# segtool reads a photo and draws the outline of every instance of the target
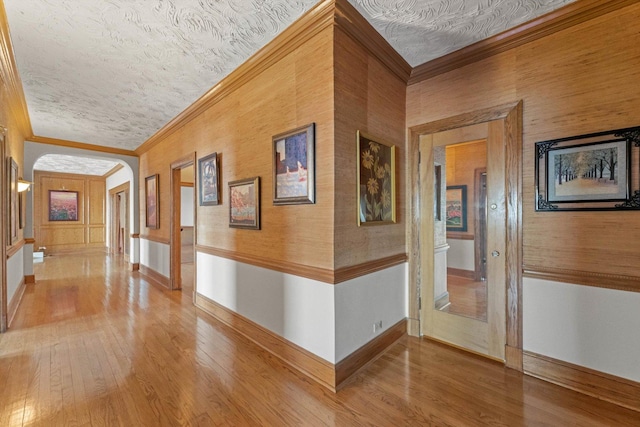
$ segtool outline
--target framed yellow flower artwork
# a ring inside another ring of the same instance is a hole
[[[357,151],[358,155],[357,170],[358,225],[367,225],[391,223],[396,223],[396,181],[395,158],[396,146],[388,145],[370,137],[357,130]]]

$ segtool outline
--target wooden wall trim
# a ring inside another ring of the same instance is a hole
[[[463,233],[457,232],[447,232],[446,237],[447,235],[447,240],[451,239],[456,240],[475,240],[475,236],[472,234]]]
[[[13,114],[23,136],[26,137],[33,134],[25,96],[15,60],[6,13],[3,5],[0,5],[0,78],[5,84],[8,96],[10,110]]]
[[[140,263],[130,263],[130,271],[135,272],[140,270]]]
[[[615,404],[636,411],[640,411],[640,383],[591,369],[530,352],[525,351],[523,356],[525,373],[544,380]]]
[[[26,282],[23,278],[20,283],[13,297],[8,305],[8,327],[10,327],[13,320],[18,309],[26,288]]]
[[[134,237],[134,235],[131,237],[136,238],[143,239],[163,244],[170,245],[170,241],[165,238],[153,236],[151,235],[144,235],[140,234],[136,237]]]
[[[132,238],[138,239],[140,238],[140,234],[138,233],[133,233],[129,236]]]
[[[336,389],[341,388],[351,377],[374,361],[384,353],[388,348],[407,335],[407,319],[403,319],[381,334],[336,364],[335,374],[336,380]]]
[[[36,283],[36,280],[35,275],[25,275],[24,278],[25,284],[32,284]]]
[[[140,155],[148,151],[165,138],[201,114],[206,110],[240,88],[248,82],[254,79],[265,70],[292,52],[320,32],[333,24],[334,6],[334,0],[323,0],[287,28],[271,42],[261,49],[187,108],[170,121],[135,150]]]
[[[353,266],[345,267],[335,270],[326,269],[270,259],[202,245],[196,245],[196,251],[215,256],[264,268],[314,280],[330,284],[337,284],[398,265],[407,261],[407,255],[404,253],[380,259],[367,262]]]
[[[7,246],[6,255],[6,259],[10,259],[12,257],[17,253],[23,248],[25,244],[25,240],[23,239],[8,247]]]
[[[334,275],[334,283],[340,283],[379,271],[401,264],[406,262],[408,258],[406,253],[403,253],[376,260],[370,261],[353,266],[343,267],[335,270]]]
[[[316,381],[321,385],[332,391],[336,391],[335,372],[335,365],[323,359],[244,317],[200,294],[196,293],[195,298],[195,306],[202,310],[233,329],[301,373]]]
[[[636,277],[584,271],[536,266],[524,266],[524,277],[573,284],[635,292],[640,292],[640,277]]]
[[[404,83],[408,82],[412,71],[412,67],[387,41],[347,0],[336,0],[336,9],[335,18],[336,26],[362,45]]]
[[[66,140],[32,135],[28,139],[28,141],[44,144],[54,145],[85,150],[88,150],[127,156],[138,157],[138,154],[134,151],[99,145]],[[109,176],[104,174],[103,178]]]
[[[237,252],[201,245],[196,245],[196,251],[211,255],[268,269],[284,273],[332,284],[334,283],[334,274],[333,270],[314,267],[298,264],[291,262],[285,262],[251,255],[243,254]]]
[[[24,238],[25,244],[35,244],[36,242],[37,241],[33,238],[28,237],[30,238]]]
[[[635,4],[638,0],[614,0],[605,2],[600,0],[582,0],[573,3],[496,35],[456,51],[413,68],[407,84],[412,85],[439,75],[484,59],[550,35],[630,5]]]
[[[139,264],[139,273],[145,276],[152,281],[160,285],[165,288],[169,289],[170,287],[169,278],[146,266]]]
[[[130,191],[130,182],[128,181],[124,183],[117,186],[113,188],[109,189],[108,194],[109,192],[109,196],[113,196],[115,194],[122,192]]]

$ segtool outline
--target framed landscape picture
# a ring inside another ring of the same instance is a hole
[[[159,228],[159,208],[158,185],[159,174],[155,174],[145,178],[145,189],[146,211],[146,228],[157,229]]]
[[[255,177],[246,179],[229,182],[229,204],[230,208],[229,221],[229,226],[235,228],[260,229],[260,181],[259,177]]]
[[[539,142],[535,145],[536,159],[535,168],[536,190],[536,211],[640,209],[639,161],[640,157],[640,127],[636,127]]]
[[[272,140],[273,144],[273,201],[274,205],[295,204],[306,204],[315,202],[315,162],[314,158],[315,144],[315,125],[314,123],[274,136]]]
[[[78,221],[78,191],[58,190],[49,190],[49,221]]]
[[[198,164],[199,200],[200,206],[204,206],[219,205],[219,184],[218,161],[217,153],[213,153],[198,160]]]
[[[358,131],[357,136],[357,172],[358,226],[363,225],[395,223],[396,218],[395,161],[395,146],[382,143]]]
[[[467,185],[454,185],[452,186],[447,186],[446,191],[445,216],[446,222],[446,227],[447,231],[462,232],[467,232]]]

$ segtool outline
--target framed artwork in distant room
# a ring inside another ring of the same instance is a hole
[[[467,185],[455,185],[453,186],[447,186],[446,191],[445,216],[446,222],[446,227],[447,231],[463,232],[467,231]]]
[[[229,203],[230,209],[229,222],[229,226],[235,228],[242,228],[260,230],[260,181],[259,177],[250,178],[229,182]]]
[[[272,140],[273,144],[273,205],[298,204],[304,204],[315,203],[315,124],[314,123],[274,136]]]
[[[49,221],[78,221],[78,191],[58,190],[49,190]]]
[[[357,177],[358,225],[385,224],[396,222],[395,157],[395,146],[382,143],[362,133],[357,130]]]
[[[18,166],[14,159],[10,157],[8,160],[9,204],[8,209],[9,207],[9,238],[8,240],[11,245],[18,240]]]
[[[213,153],[198,160],[198,164],[199,199],[200,206],[210,206],[219,204],[219,184],[218,161],[218,157],[216,152]]]
[[[617,210],[640,210],[640,127],[635,127],[538,142],[535,146],[536,159],[535,166],[536,202],[536,211]]]
[[[145,178],[145,189],[146,211],[146,228],[157,229],[159,228],[159,208],[158,185],[159,174],[155,174]]]

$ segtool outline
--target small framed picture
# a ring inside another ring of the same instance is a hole
[[[467,185],[455,185],[453,186],[447,186],[446,191],[445,213],[446,217],[446,227],[447,231],[460,232],[467,232]]]
[[[260,230],[260,181],[259,177],[250,178],[229,182],[229,204],[230,208],[229,221],[229,226],[235,228],[242,228]]]
[[[216,152],[213,153],[198,160],[199,202],[200,206],[204,206],[219,205],[219,185],[218,162],[218,157]]]
[[[18,239],[18,185],[18,165],[14,159],[11,156],[8,160],[9,190],[9,216],[8,220],[9,224],[8,242],[11,244],[15,243]]]
[[[49,190],[49,221],[78,221],[78,191],[56,190]]]
[[[535,166],[536,200],[536,211],[616,210],[640,209],[640,179],[638,166],[632,167],[633,159],[640,157],[640,127],[635,127],[538,142],[535,146],[536,159]]]
[[[358,131],[357,136],[357,151],[358,155],[357,166],[358,225],[396,223],[395,154],[395,146],[382,143]]]
[[[146,227],[152,229],[159,229],[159,208],[158,185],[159,174],[155,174],[145,178],[145,189],[146,211]]]
[[[315,203],[315,162],[314,158],[315,146],[315,125],[313,123],[273,137],[273,205],[298,204],[304,204]]]

